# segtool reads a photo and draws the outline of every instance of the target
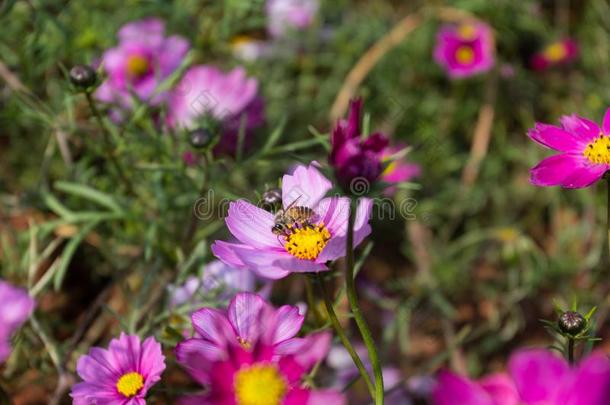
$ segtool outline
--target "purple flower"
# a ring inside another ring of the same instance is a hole
[[[578,45],[574,39],[566,38],[547,45],[547,46],[542,50],[531,57],[531,67],[535,70],[545,70],[549,68],[570,63],[578,57],[579,50],[578,49]]]
[[[345,197],[324,197],[331,188],[331,182],[318,171],[313,163],[308,166],[300,165],[296,167],[293,173],[284,175],[282,182],[282,202],[284,209],[290,206],[305,207],[311,209],[311,217],[307,224],[290,228],[290,232],[280,235],[272,233],[275,222],[275,215],[244,200],[231,202],[226,220],[227,228],[239,242],[216,241],[212,247],[213,253],[221,260],[231,266],[243,269],[250,269],[262,277],[273,279],[283,278],[294,272],[313,272],[329,270],[326,263],[344,256],[350,201]],[[371,230],[368,222],[372,206],[372,200],[361,198],[356,213],[354,233],[354,246],[358,246]]]
[[[129,23],[123,26],[118,33],[119,42],[117,47],[109,49],[104,53],[101,63],[108,76],[107,80],[96,90],[95,96],[98,100],[109,103],[116,103],[125,108],[132,107],[132,96],[136,97],[141,101],[155,106],[164,100],[166,93],[159,91],[159,85],[166,79],[178,68],[189,48],[188,42],[180,36],[164,37],[165,23],[155,17]]]
[[[329,158],[329,162],[333,167],[337,178],[342,187],[346,190],[359,192],[359,190],[351,190],[360,187],[355,183],[367,182],[366,187],[377,180],[383,171],[383,155],[389,142],[385,135],[377,132],[362,140],[361,126],[362,104],[362,99],[351,100],[348,120],[340,120],[335,127],[331,135],[331,152]]]
[[[33,311],[35,306],[35,302],[28,294],[25,290],[15,287],[6,281],[0,280],[0,302],[3,302],[0,306],[0,364],[4,362],[11,352],[10,339],[14,332],[29,318]]]
[[[216,153],[234,154],[237,148],[239,132],[243,124],[245,131],[244,147],[248,146],[252,130],[264,124],[264,104],[262,99],[258,94],[258,83],[256,79],[247,77],[244,68],[239,67],[225,73],[213,66],[207,65],[199,65],[191,68],[186,72],[178,85],[171,93],[169,100],[168,122],[169,126],[195,130],[205,118],[210,118],[221,124],[222,139],[215,149]]]
[[[606,405],[610,396],[610,361],[603,353],[593,354],[583,360],[578,367],[571,368],[566,361],[548,350],[535,349],[519,351],[512,355],[509,361],[508,374],[495,374],[476,381],[445,371],[439,375],[438,382],[433,394],[433,404],[440,405],[469,404],[475,405]]]
[[[458,25],[445,25],[438,31],[436,45],[434,51],[434,58],[437,63],[444,68],[449,76],[454,79],[467,77],[490,70],[494,64],[494,40],[492,30],[488,25],[481,22],[471,22]]]
[[[215,260],[206,265],[202,277],[190,276],[182,286],[170,286],[169,289],[171,298],[169,306],[174,307],[192,301],[197,292],[212,293],[216,290],[222,289],[221,297],[227,298],[234,295],[236,292],[249,291],[254,291],[257,279],[254,273],[243,269],[238,269],[227,265],[221,261]]]
[[[319,7],[318,0],[267,0],[266,10],[268,21],[268,31],[274,37],[281,37],[291,30],[303,30],[309,27],[313,22]]]
[[[594,122],[575,115],[560,117],[561,127],[539,123],[534,128],[529,130],[528,136],[538,143],[546,147],[561,152],[541,161],[538,165],[531,169],[531,183],[538,186],[554,186],[559,185],[565,188],[581,188],[589,186],[599,180],[610,167],[610,107],[605,114],[601,128]]]
[[[142,344],[138,336],[121,333],[120,338],[111,340],[108,350],[96,347],[90,349],[89,353],[80,357],[77,364],[77,373],[84,381],[73,386],[71,395],[75,405],[105,404],[128,405],[144,405],[146,393],[159,380],[165,368],[165,358],[162,353],[161,346],[153,337],[149,337]]]
[[[192,315],[192,320],[196,336],[179,344],[176,349],[176,358],[198,382],[209,388],[205,394],[184,398],[180,403],[204,405],[264,404],[283,405],[315,405],[327,401],[334,404],[343,404],[344,400],[339,393],[332,391],[314,391],[302,385],[302,376],[324,358],[330,347],[331,335],[323,332],[301,338],[293,337],[300,331],[304,318],[296,307],[287,305],[276,309],[256,294],[240,293],[233,298],[226,312],[211,308],[203,308]]]

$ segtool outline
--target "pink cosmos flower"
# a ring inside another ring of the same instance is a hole
[[[10,339],[14,332],[29,318],[33,311],[35,306],[35,302],[28,294],[25,290],[15,287],[6,281],[0,280],[0,302],[3,302],[0,306],[0,364],[4,362],[11,352]]]
[[[256,79],[247,77],[244,68],[239,67],[225,73],[213,66],[207,65],[200,65],[189,68],[169,97],[168,124],[173,127],[192,129],[199,127],[206,118],[212,119],[220,124],[223,135],[214,152],[234,154],[237,147],[239,132],[243,124],[245,131],[244,148],[251,142],[251,131],[264,123],[264,104],[262,99],[258,94],[258,83]]]
[[[312,215],[307,225],[291,228],[290,232],[284,235],[277,235],[272,232],[275,222],[275,215],[243,200],[230,203],[226,225],[238,242],[216,241],[212,247],[213,253],[221,260],[231,266],[244,269],[250,269],[262,277],[273,279],[283,278],[294,272],[313,272],[329,270],[326,263],[344,256],[350,203],[347,197],[324,197],[332,186],[331,182],[318,171],[313,163],[308,166],[298,165],[292,174],[284,174],[282,182],[282,203],[285,210],[290,205],[310,208]],[[358,246],[371,230],[368,223],[372,206],[372,200],[361,198],[356,213],[354,232],[354,246]]]
[[[437,63],[444,68],[449,76],[454,79],[467,77],[490,70],[494,64],[494,37],[491,29],[487,24],[480,22],[471,22],[458,25],[448,25],[441,27],[437,35],[436,45],[434,51],[434,58]]]
[[[121,405],[146,405],[145,396],[149,389],[158,381],[165,368],[165,358],[162,354],[161,346],[153,337],[149,337],[142,344],[138,336],[121,334],[119,338],[111,340],[108,350],[95,347],[91,349],[88,354],[80,357],[77,364],[77,372],[84,381],[73,386],[71,394],[74,405],[106,404]]]
[[[212,294],[221,290],[220,297],[232,297],[236,292],[251,291],[255,290],[257,278],[254,273],[249,271],[232,267],[227,265],[221,261],[215,260],[205,265],[202,277],[193,276],[188,278],[184,284],[180,286],[172,285],[168,287],[171,296],[170,303],[171,307],[179,306],[193,300],[194,296],[199,292],[206,294]]]
[[[341,186],[346,190],[359,192],[358,188],[363,181],[369,184],[376,181],[382,173],[384,155],[388,150],[389,139],[381,133],[377,132],[364,139],[362,135],[361,126],[363,102],[361,98],[350,101],[348,120],[339,120],[331,135],[331,151],[329,157],[329,161]]]
[[[319,7],[319,0],[268,0],[266,6],[266,10],[268,21],[268,31],[274,37],[279,37],[283,36],[291,30],[303,30],[309,27],[313,22]]]
[[[476,381],[445,371],[441,372],[433,396],[433,405],[453,405],[457,404],[484,405],[607,405],[610,397],[610,361],[603,353],[594,354],[584,359],[578,367],[571,368],[566,361],[548,350],[537,349],[533,350],[521,350],[512,355],[509,361],[508,373],[493,374]]]
[[[578,56],[579,51],[578,49],[578,45],[574,39],[566,38],[547,45],[543,50],[533,55],[531,59],[531,65],[534,70],[545,70],[549,68],[569,63],[575,60]]]
[[[304,318],[294,306],[285,306],[275,309],[256,294],[240,293],[232,301],[226,313],[217,309],[203,308],[191,316],[196,336],[179,344],[176,349],[176,358],[197,381],[208,388],[205,394],[183,398],[183,404],[245,405],[256,404],[277,405],[292,405],[321,404],[323,400],[333,404],[344,404],[343,396],[333,391],[314,391],[301,385],[305,374],[321,361],[329,350],[331,337],[328,333],[320,333],[302,338],[295,338],[301,327]]]
[[[538,186],[554,186],[559,185],[565,188],[579,188],[586,187],[594,183],[602,177],[610,167],[610,108],[605,114],[601,128],[594,122],[575,115],[560,117],[561,127],[539,123],[534,128],[529,130],[528,136],[538,143],[546,147],[561,152],[541,161],[538,165],[531,169],[531,183]]]
[[[400,144],[385,148],[382,154],[382,161],[390,162],[381,174],[381,180],[387,183],[393,184],[397,184],[409,181],[416,177],[420,176],[421,172],[421,167],[416,164],[407,162],[403,159],[400,158],[390,161],[395,154],[399,153],[405,149],[407,145]],[[396,191],[396,186],[391,186],[385,189],[385,194],[390,195]]]
[[[121,28],[118,34],[119,42],[117,46],[106,51],[103,56],[101,63],[108,76],[107,80],[95,91],[95,97],[102,102],[115,103],[125,108],[131,107],[133,95],[146,104],[156,105],[165,99],[166,93],[159,91],[159,85],[166,79],[178,68],[189,49],[189,43],[183,38],[179,36],[164,37],[165,26],[163,21],[155,18],[150,18],[129,23]]]

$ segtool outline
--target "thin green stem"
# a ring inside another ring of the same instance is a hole
[[[101,116],[95,102],[92,97],[90,92],[86,91],[85,94],[88,103],[92,113],[94,116],[102,132],[102,136],[107,155],[109,159],[114,167],[119,177],[124,184],[127,190],[127,192],[131,192],[133,189],[131,184],[128,179],[125,175],[119,163],[114,154],[114,149],[112,141],[111,141],[109,132],[104,124]]]
[[[364,344],[367,348],[375,379],[375,394],[374,399],[376,405],[384,405],[384,388],[382,370],[374,340],[370,329],[360,309],[356,290],[354,273],[355,265],[353,240],[354,238],[354,227],[356,207],[356,200],[351,200],[347,233],[346,256],[346,289],[349,302],[354,318],[362,336]]]
[[[330,320],[336,333],[339,337],[343,345],[348,352],[359,371],[361,376],[365,382],[372,398],[375,396],[375,388],[367,371],[362,361],[355,350],[340,323],[334,310],[334,306],[329,294],[323,277],[320,273],[316,273],[317,278],[320,288]]]
[[[568,360],[570,365],[573,365],[574,363],[574,349],[575,343],[574,339],[570,338],[568,338]]]

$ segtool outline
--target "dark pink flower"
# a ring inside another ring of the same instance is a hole
[[[35,306],[35,301],[28,295],[27,291],[16,287],[7,282],[0,280],[0,314],[0,364],[4,362],[11,352],[10,339],[14,332],[29,318],[33,311]]]
[[[239,132],[243,125],[244,133],[244,149],[248,146],[251,140],[252,130],[264,124],[264,104],[262,99],[258,94],[258,81],[254,78],[248,77],[244,68],[239,67],[225,73],[213,66],[207,65],[199,65],[189,69],[169,97],[168,124],[173,127],[188,129],[194,129],[199,127],[205,119],[210,119],[221,124],[222,137],[215,149],[215,153],[223,153],[234,154],[237,148]]]
[[[594,354],[584,359],[578,367],[571,368],[565,360],[548,350],[535,349],[533,350],[521,350],[511,356],[507,373],[494,374],[475,381],[447,371],[441,372],[433,396],[433,405],[453,405],[457,404],[484,405],[607,405],[610,397],[610,361],[603,353]]]
[[[123,26],[118,33],[119,42],[117,47],[108,50],[104,53],[101,64],[108,77],[96,91],[95,96],[98,100],[109,103],[115,103],[125,108],[131,107],[134,96],[143,102],[156,105],[165,99],[166,93],[159,90],[159,85],[173,73],[180,65],[189,48],[188,42],[180,36],[165,37],[164,33],[165,27],[163,21],[155,18],[150,18],[129,23]]]
[[[77,364],[77,373],[84,381],[73,386],[71,395],[75,405],[105,404],[128,405],[145,405],[145,398],[148,391],[155,383],[159,381],[165,368],[165,358],[162,353],[161,346],[153,337],[149,337],[142,343],[138,336],[121,333],[120,338],[111,340],[108,350],[94,347],[87,354],[80,357]]]
[[[491,29],[487,24],[480,22],[469,22],[458,25],[445,25],[438,31],[436,45],[434,51],[434,58],[437,63],[445,69],[448,75],[452,78],[464,78],[490,70],[494,64],[494,37]]]
[[[568,38],[551,43],[542,50],[532,56],[530,64],[534,70],[544,70],[553,67],[569,63],[575,60],[578,56],[579,51],[578,46],[575,40]]]
[[[203,308],[192,316],[196,336],[177,345],[176,358],[198,382],[208,388],[205,394],[187,397],[182,400],[182,404],[247,405],[253,404],[284,405],[315,405],[327,401],[333,404],[344,404],[343,395],[333,391],[316,391],[303,386],[303,378],[329,351],[331,336],[327,333],[320,333],[302,338],[296,338],[304,319],[296,307],[286,306],[275,309],[256,294],[241,293],[234,298],[226,312],[211,308]]]
[[[610,109],[608,109],[604,117],[602,127],[591,121],[575,115],[560,117],[561,127],[539,123],[534,128],[529,130],[528,136],[538,143],[546,147],[561,152],[541,161],[538,165],[531,169],[531,183],[538,186],[555,186],[559,185],[565,188],[580,188],[589,186],[601,178],[610,168]]]
[[[414,178],[420,176],[421,172],[421,167],[417,164],[407,162],[402,158],[394,156],[399,154],[406,149],[406,145],[399,144],[397,145],[388,147],[383,151],[382,156],[383,162],[388,164],[381,174],[381,180],[387,183],[396,184],[408,182]],[[396,191],[396,186],[391,186],[385,189],[385,194],[390,195]]]
[[[334,169],[338,181],[346,191],[356,187],[355,182],[366,182],[370,185],[379,178],[383,170],[383,155],[389,143],[387,137],[378,131],[363,139],[361,131],[362,110],[363,104],[361,98],[351,101],[347,120],[340,120],[335,127],[331,135],[331,150],[329,158],[329,162]]]

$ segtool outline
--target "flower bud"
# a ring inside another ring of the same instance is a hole
[[[208,147],[213,142],[214,136],[211,131],[205,128],[199,128],[190,132],[189,136],[189,140],[192,147],[196,149],[202,149]]]
[[[270,211],[272,211],[282,206],[282,195],[281,190],[277,188],[272,189],[268,190],[264,193],[263,193],[261,201],[263,209]]]
[[[95,70],[91,66],[87,65],[76,65],[69,71],[69,76],[71,83],[75,86],[79,88],[85,89],[90,87],[94,85],[97,81],[97,75]]]
[[[560,330],[565,333],[572,335],[577,335],[583,331],[587,327],[587,322],[585,318],[580,313],[572,311],[566,311],[559,317],[558,324]]]

